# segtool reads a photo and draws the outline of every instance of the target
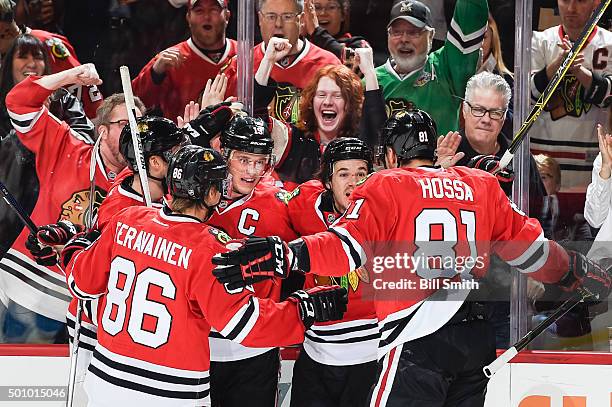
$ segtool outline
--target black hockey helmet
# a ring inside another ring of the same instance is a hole
[[[223,192],[224,188],[224,182],[227,178],[227,165],[225,160],[221,154],[214,150],[193,145],[185,145],[171,157],[167,175],[167,182],[170,194],[176,198],[184,198],[198,201],[202,201],[208,192],[211,185],[216,185],[219,192]]]
[[[137,134],[139,135],[142,144],[143,156],[148,171],[148,158],[154,155],[160,156],[167,162],[169,162],[172,148],[179,145],[187,144],[189,140],[187,134],[175,125],[172,121],[162,117],[152,116],[145,116],[136,119]],[[138,167],[133,145],[130,126],[128,123],[122,130],[119,142],[119,150],[126,160],[129,168],[135,172],[138,172]]]
[[[368,173],[373,172],[373,158],[372,151],[361,139],[350,137],[339,137],[331,141],[327,146],[323,154],[321,162],[320,178],[323,183],[329,182],[330,178],[333,173],[333,169],[334,163],[343,160],[349,160],[354,159],[366,161]]]
[[[268,155],[272,154],[274,143],[266,123],[261,119],[243,115],[236,115],[230,122],[221,134],[221,147],[229,152],[231,150],[236,150],[256,154],[263,154]]]
[[[412,110],[400,110],[395,112],[388,118],[382,131],[382,137],[384,141],[383,147],[391,147],[400,160],[407,161],[416,158],[421,158],[434,160],[437,143],[437,131],[435,123],[427,112],[417,109]],[[381,160],[384,161],[385,152],[383,148]]]

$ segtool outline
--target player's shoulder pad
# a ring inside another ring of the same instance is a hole
[[[307,205],[311,200],[315,200],[322,192],[326,190],[325,186],[318,180],[311,180],[297,186],[290,194],[288,204],[291,207]]]
[[[208,226],[208,232],[218,241],[223,245],[225,245],[229,242],[233,239],[224,231],[220,229],[213,227]]]
[[[357,182],[356,185],[358,186],[362,185],[367,182],[370,177],[376,173],[372,172],[362,179]]]

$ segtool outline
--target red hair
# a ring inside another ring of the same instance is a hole
[[[339,129],[338,137],[355,137],[361,117],[364,94],[364,90],[361,82],[358,76],[350,69],[343,65],[328,65],[319,69],[305,88],[301,91],[300,108],[300,120],[298,127],[308,133],[315,133],[318,127],[313,108],[313,100],[318,86],[319,80],[323,77],[329,77],[338,85],[341,90],[342,96],[345,102],[346,115]]]

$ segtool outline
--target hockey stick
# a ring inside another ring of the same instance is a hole
[[[590,295],[580,291],[575,291],[573,295],[557,308],[554,312],[525,335],[511,347],[498,357],[491,363],[483,368],[483,372],[487,378],[490,378],[513,358],[522,350],[528,346],[532,341],[551,325]]]
[[[7,188],[1,181],[0,184],[0,192],[3,196],[3,198],[6,202],[17,214],[20,219],[31,232],[35,234],[37,233],[38,229],[37,227],[30,217]]]
[[[81,317],[83,306],[83,300],[77,298],[77,305],[75,319],[75,323],[71,353],[70,358],[71,363],[70,368],[66,407],[72,407],[73,401],[74,390],[76,382],[76,378],[78,361],[78,352],[80,339]],[[97,162],[97,157],[100,145],[101,137],[98,137],[94,145],[90,160],[89,177],[90,184],[88,209],[86,221],[86,227],[89,232],[94,228],[94,224],[95,192],[95,173]]]
[[[137,163],[137,169],[141,184],[146,207],[151,207],[152,203],[149,188],[145,162],[142,151],[142,144],[140,138],[137,133],[136,114],[135,104],[131,84],[129,70],[127,66],[120,66],[120,72],[122,85],[125,98],[126,107],[128,112],[128,117],[132,138],[133,146]]]
[[[573,45],[568,54],[540,96],[527,117],[514,137],[508,149],[501,158],[499,166],[502,170],[512,161],[514,154],[523,140],[525,139],[530,129],[535,121],[539,116],[550,99],[582,48],[586,43],[589,37],[608,6],[612,0],[605,0],[600,3],[585,26],[579,38]]]

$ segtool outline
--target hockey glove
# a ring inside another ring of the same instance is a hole
[[[288,297],[288,301],[296,302],[298,306],[300,317],[306,329],[310,328],[314,322],[323,322],[341,320],[347,308],[348,298],[347,289],[337,286],[319,286],[305,291],[301,290],[294,292]]]
[[[76,225],[67,220],[62,220],[55,224],[44,225],[39,228],[37,235],[38,240],[45,245],[65,245],[70,239],[83,230],[82,225]]]
[[[49,267],[57,264],[58,259],[58,255],[54,248],[50,246],[41,245],[37,237],[31,232],[25,243],[26,248],[31,254],[37,264]]]
[[[480,169],[490,173],[496,176],[502,187],[505,184],[511,183],[514,179],[514,172],[508,168],[500,169],[499,165],[500,159],[499,157],[492,155],[479,155],[474,157],[468,162],[467,166],[473,168]]]
[[[86,248],[92,244],[100,235],[99,231],[95,229],[91,231],[86,233],[80,233],[76,235],[70,240],[66,243],[60,255],[60,264],[65,268],[68,264],[75,253],[80,251]]]
[[[596,300],[603,300],[608,297],[612,288],[612,268],[606,270],[597,263],[590,260],[585,256],[578,252],[567,250],[569,258],[569,272],[558,282],[562,289],[566,291],[580,291]]]
[[[232,241],[226,246],[235,250],[229,252],[216,254],[211,261],[217,266],[213,271],[213,275],[223,284],[227,284],[228,289],[234,289],[241,288],[266,279],[276,277],[285,279],[288,275],[292,265],[293,255],[287,244],[278,237],[274,236],[265,238],[251,237],[242,242]],[[241,247],[235,248],[237,243]]]
[[[210,106],[202,110],[196,118],[189,122],[187,129],[191,135],[192,142],[196,145],[204,147],[210,147],[210,140],[222,131],[231,119],[233,115],[230,102],[224,102],[222,103]]]

